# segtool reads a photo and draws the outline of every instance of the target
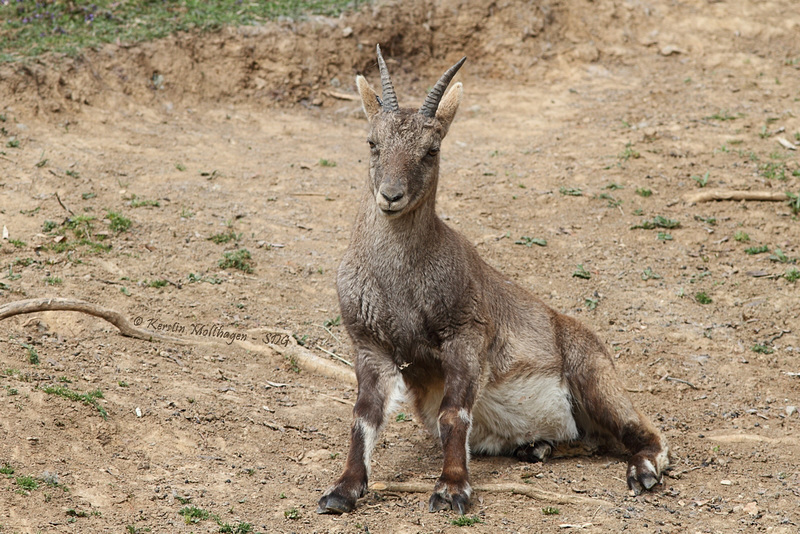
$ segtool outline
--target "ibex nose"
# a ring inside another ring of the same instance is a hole
[[[397,189],[393,188],[381,188],[380,192],[382,197],[387,201],[391,203],[398,201],[403,198],[404,194],[402,190]]]

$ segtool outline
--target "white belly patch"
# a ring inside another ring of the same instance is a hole
[[[508,454],[521,445],[544,440],[554,442],[569,441],[577,438],[579,434],[572,412],[571,396],[567,388],[558,377],[535,376],[508,380],[500,384],[488,384],[481,393],[473,408],[473,424],[470,436],[470,447],[472,452],[482,454]]]

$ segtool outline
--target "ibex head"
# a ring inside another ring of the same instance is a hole
[[[462,85],[458,82],[445,94],[448,85],[465,61],[466,57],[447,70],[427,96],[419,111],[400,108],[385,62],[378,46],[377,53],[382,85],[382,97],[378,96],[363,76],[358,76],[356,80],[364,109],[370,124],[370,131],[367,139],[370,147],[370,175],[374,198],[380,212],[389,218],[412,212],[430,194],[435,192],[438,175],[439,152],[441,144],[455,115],[462,96]]]

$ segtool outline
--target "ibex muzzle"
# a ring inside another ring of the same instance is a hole
[[[421,419],[442,444],[444,464],[429,501],[430,511],[450,508],[464,514],[471,496],[468,467],[470,452],[515,456],[526,461],[542,461],[560,444],[611,437],[629,450],[627,485],[636,493],[656,487],[669,463],[669,449],[663,437],[632,403],[615,372],[612,357],[596,336],[579,322],[556,311],[485,263],[467,240],[444,223],[435,213],[440,148],[462,97],[461,83],[444,93],[464,58],[443,75],[419,110],[401,109],[378,47],[383,95],[379,97],[361,75],[356,81],[369,122],[370,174],[349,245],[336,278],[342,317],[356,350],[355,369],[359,386],[345,471],[319,500],[318,513],[350,512],[367,489],[371,451],[400,391],[405,388]]]

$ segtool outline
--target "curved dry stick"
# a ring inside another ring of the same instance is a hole
[[[96,316],[113,324],[122,335],[147,341],[159,340],[184,345],[206,346],[213,343],[206,341],[185,339],[169,336],[136,327],[130,321],[117,311],[84,301],[64,298],[39,298],[12,302],[0,306],[0,320],[17,315],[48,311],[74,311]],[[235,343],[242,348],[254,352],[271,354],[275,352],[294,359],[304,370],[316,373],[355,386],[356,380],[353,371],[320,357],[297,345],[263,347],[250,342],[236,340]]]
[[[562,494],[539,489],[525,484],[509,483],[495,483],[493,484],[480,484],[472,486],[472,490],[490,493],[508,493],[524,495],[533,499],[560,504],[581,504],[597,506],[613,506],[613,503],[603,500],[587,497]],[[426,493],[432,491],[432,485],[410,482],[375,482],[369,485],[371,490],[404,493]]]
[[[757,191],[718,190],[709,190],[686,196],[686,202],[692,203],[696,203],[720,200],[729,200],[738,201],[743,200],[766,201],[784,201],[790,199],[785,193],[779,192]]]
[[[151,341],[155,339],[177,343],[186,344],[185,340],[164,335],[136,327],[121,314],[117,311],[105,308],[95,304],[80,300],[63,298],[40,298],[36,299],[29,299],[8,303],[0,306],[0,320],[17,315],[48,311],[77,311],[101,318],[111,323],[125,336]]]

